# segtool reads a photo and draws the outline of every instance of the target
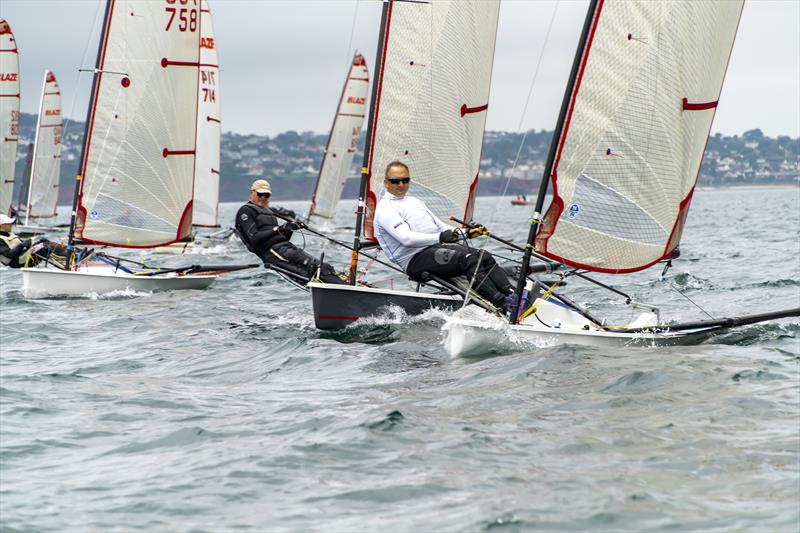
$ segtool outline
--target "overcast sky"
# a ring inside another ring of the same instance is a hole
[[[244,133],[275,134],[287,130],[328,132],[348,63],[354,49],[361,50],[373,70],[381,1],[372,0],[210,0],[220,58],[223,130]],[[501,8],[487,129],[511,131],[553,128],[588,0],[503,0]],[[800,0],[747,0],[713,129],[726,134],[740,134],[748,129],[761,128],[766,134],[800,136]],[[8,20],[15,34],[20,51],[23,112],[36,113],[44,69],[53,69],[61,82],[65,115],[84,120],[89,92],[90,74],[79,75],[76,69],[94,67],[103,0],[0,0],[0,16]],[[542,47],[546,46],[527,115],[522,119],[522,112]],[[544,39],[555,9],[550,40]]]

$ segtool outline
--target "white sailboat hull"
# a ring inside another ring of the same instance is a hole
[[[119,271],[115,272],[113,267],[95,266],[77,271],[65,271],[52,268],[22,268],[24,297],[33,299],[60,296],[80,296],[98,294],[106,294],[116,291],[155,292],[171,290],[196,290],[208,288],[216,280],[217,274],[169,274],[154,276],[133,275]]]
[[[537,324],[526,319],[522,324],[512,325],[471,306],[450,316],[443,327],[444,347],[451,357],[473,356],[490,353],[500,347],[514,344],[541,347],[563,344],[572,344],[609,347],[630,345],[657,346],[698,343],[713,335],[720,328],[709,327],[678,331],[660,330],[637,332],[615,332],[586,326],[591,323],[576,313],[566,310],[548,302],[542,304],[544,320]],[[565,320],[553,319],[554,314],[560,314]]]

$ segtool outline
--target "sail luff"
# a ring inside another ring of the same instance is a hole
[[[61,150],[63,127],[61,109],[61,96],[59,84],[53,72],[46,70],[44,77],[35,137],[33,158],[30,178],[28,185],[26,207],[26,225],[31,218],[46,218],[55,216],[57,207]]]
[[[76,178],[73,191],[73,200],[70,218],[70,225],[68,233],[68,241],[70,245],[74,244],[78,209],[83,188],[83,177],[85,173],[86,157],[89,141],[89,137],[95,109],[97,93],[102,74],[101,69],[103,53],[105,49],[108,36],[108,29],[110,22],[112,0],[107,0],[98,46],[90,98],[88,103],[83,137]]]
[[[26,200],[26,217],[25,224],[28,225],[31,217],[31,206],[32,194],[34,189],[35,173],[37,166],[37,159],[36,152],[39,146],[39,140],[44,112],[45,93],[47,92],[47,75],[49,71],[46,70],[43,80],[40,100],[39,111],[37,117],[37,124],[34,139],[34,155],[32,163],[30,180],[28,188],[28,194]]]
[[[333,218],[339,200],[356,150],[366,108],[366,99],[369,86],[369,77],[366,63],[362,55],[356,51],[349,65],[327,141],[312,199],[309,216],[314,215],[326,218]]]
[[[340,107],[344,99],[345,92],[347,88],[348,79],[352,70],[352,61],[348,67],[348,73],[342,86],[340,94],[339,103],[337,107],[337,111],[332,121],[325,148],[312,195],[311,203],[308,215],[305,219],[310,220],[312,215],[317,214],[315,213],[316,205],[316,199],[325,166],[327,155],[330,151],[331,143]],[[355,55],[359,54],[356,50]]]
[[[19,135],[20,101],[19,72],[19,53],[13,33],[7,20],[0,18],[0,213],[9,214],[12,210],[16,159]]]

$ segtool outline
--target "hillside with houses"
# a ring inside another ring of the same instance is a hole
[[[310,198],[327,139],[327,134],[289,131],[273,136],[227,132],[222,135],[221,158],[221,201],[237,201],[245,198],[248,184],[257,178],[266,178],[272,182],[278,198],[289,200]],[[781,136],[774,138],[766,136],[757,128],[738,136],[713,135],[709,140],[698,183],[699,187],[720,187],[746,185],[800,184],[800,138]],[[478,194],[489,195],[505,193],[510,195],[534,193],[537,189],[553,132],[533,130],[524,135],[519,133],[487,131],[484,138]],[[65,126],[62,160],[60,204],[71,203],[74,179],[77,169],[84,129],[83,123],[69,122]],[[20,140],[17,158],[17,184],[21,183],[29,145],[33,142],[36,116],[23,113],[21,117]],[[358,173],[363,159],[363,134],[344,193],[344,197],[356,197],[358,188]]]

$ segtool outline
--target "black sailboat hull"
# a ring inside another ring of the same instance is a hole
[[[319,283],[309,283],[308,286],[311,290],[315,324],[318,329],[327,330],[338,330],[362,318],[378,315],[392,306],[400,307],[407,315],[418,315],[430,309],[455,309],[463,305],[461,296],[425,293],[344,285],[331,285]]]

